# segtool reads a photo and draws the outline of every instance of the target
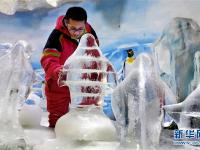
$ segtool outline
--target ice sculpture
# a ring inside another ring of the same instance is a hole
[[[29,56],[26,52],[30,50],[30,46],[24,41],[20,41],[15,44],[16,45],[5,47],[6,46],[0,47],[0,63],[1,67],[0,74],[1,81],[0,82],[0,134],[0,149],[2,150],[7,149],[16,150],[18,146],[25,147],[25,144],[22,131],[18,121],[18,106],[20,102],[24,100],[27,95],[29,89],[31,85],[33,77],[33,70],[31,65],[29,61]]]
[[[173,91],[176,96],[177,96],[178,100],[178,102],[182,102],[190,93],[190,86],[194,76],[195,72],[193,60],[194,60],[195,53],[199,51],[200,49],[200,28],[198,24],[194,21],[192,19],[182,18],[174,18],[171,22],[165,29],[162,35],[159,39],[155,44],[154,47],[156,59],[159,65],[160,70],[160,74]]]
[[[163,105],[165,98],[171,100],[171,103],[175,103],[175,99],[171,99],[174,96],[169,94],[171,94],[170,90],[160,78],[156,70],[153,58],[150,54],[141,53],[136,59],[133,65],[132,70],[122,83],[121,82],[113,92],[112,101],[112,106],[114,114],[116,118],[117,123],[119,126],[119,133],[121,141],[121,146],[129,147],[133,149],[154,149],[158,148],[159,144],[160,131],[161,131],[162,114],[161,106]]]
[[[82,37],[78,46],[76,50],[67,60],[64,65],[63,70],[58,81],[61,86],[68,86],[70,90],[71,101],[69,114],[68,113],[59,119],[56,124],[55,130],[57,138],[69,138],[75,140],[85,140],[92,141],[90,140],[103,141],[109,141],[116,140],[116,134],[115,129],[112,123],[103,113],[102,108],[103,100],[103,96],[112,92],[112,90],[116,85],[116,75],[112,65],[102,54],[99,48],[96,43],[95,38],[90,34],[86,34],[82,36]]]
[[[24,127],[39,127],[40,125],[41,120],[42,116],[42,110],[40,106],[41,100],[42,99],[33,92],[29,92],[31,93],[29,95],[25,101],[25,102],[19,112],[19,120],[20,124]]]
[[[200,81],[200,51],[198,51],[195,53],[194,60],[194,75],[193,80],[192,80],[190,85],[189,86],[189,93],[190,93],[194,90],[195,90]]]
[[[80,2],[84,0],[1,0],[0,3],[0,12],[3,13],[8,14],[6,15],[11,15],[15,14],[16,11],[22,11],[33,10],[37,8],[47,8],[56,7],[64,3],[69,2]]]
[[[166,111],[170,113],[170,114],[174,119],[177,122],[179,129],[189,129],[194,128],[199,129],[200,127],[200,85],[198,85],[198,87],[182,102],[177,104],[171,105],[167,105],[162,107],[166,110]]]

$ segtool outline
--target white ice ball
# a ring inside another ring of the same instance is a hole
[[[55,128],[56,137],[62,139],[78,140],[95,141],[116,141],[117,137],[115,128],[112,122],[109,118],[105,116],[101,110],[96,108],[78,108],[70,110],[70,112],[60,118],[57,122]]]
[[[32,92],[28,95],[27,100],[32,100],[33,101],[35,105],[40,105],[41,101],[41,99],[38,95],[33,92]]]
[[[19,121],[23,127],[39,127],[40,125],[41,120],[42,116],[42,109],[37,105],[32,105],[24,104],[19,112]]]

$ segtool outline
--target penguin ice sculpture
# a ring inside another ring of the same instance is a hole
[[[163,114],[161,108],[166,98],[170,99],[174,96],[170,94],[170,90],[160,78],[157,72],[156,67],[152,56],[148,54],[142,53],[136,59],[133,65],[132,71],[129,74],[124,81],[119,84],[115,89],[112,96],[112,106],[114,114],[116,119],[117,125],[119,125],[119,132],[121,140],[121,145],[131,147],[131,149],[154,149],[158,148],[159,144],[159,139],[161,130],[161,126],[162,118]]]

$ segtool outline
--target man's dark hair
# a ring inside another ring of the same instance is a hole
[[[85,21],[86,23],[87,19],[87,14],[86,10],[81,7],[70,7],[67,11],[65,17],[65,19],[69,20],[70,19],[78,21]]]

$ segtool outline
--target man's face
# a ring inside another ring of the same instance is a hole
[[[70,19],[67,21],[65,21],[65,24],[68,29],[69,32],[72,38],[79,39],[85,32],[85,21],[79,21]]]

